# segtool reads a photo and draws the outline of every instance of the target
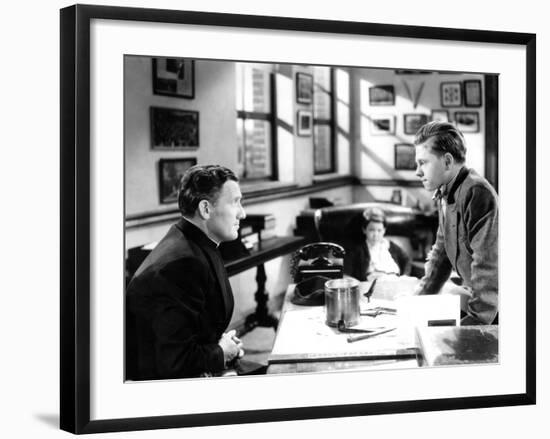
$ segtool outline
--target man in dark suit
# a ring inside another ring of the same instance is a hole
[[[136,329],[138,365],[138,375],[135,380],[207,376],[222,373],[231,362],[244,354],[241,341],[236,337],[234,331],[225,332],[232,316],[234,301],[231,287],[218,248],[219,243],[236,239],[238,235],[239,221],[246,216],[241,204],[241,193],[236,175],[227,168],[215,165],[197,166],[189,169],[181,180],[178,202],[182,217],[166,234],[137,270],[127,289],[127,302],[136,319]]]

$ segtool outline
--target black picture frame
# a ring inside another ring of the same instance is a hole
[[[151,148],[163,150],[179,150],[194,149],[199,147],[199,112],[197,111],[151,106],[150,111],[151,135]]]
[[[454,114],[454,122],[457,127],[461,132],[466,133],[476,133],[480,132],[480,120],[479,113],[474,111],[456,111]]]
[[[408,171],[416,169],[415,154],[415,146],[411,143],[398,143],[394,145],[394,169],[397,170],[408,170]]]
[[[403,117],[404,124],[403,127],[404,134],[411,135],[415,135],[418,129],[429,121],[429,117],[427,114],[417,113],[410,113],[408,114],[404,114]]]
[[[313,75],[307,73],[301,72],[296,72],[296,99],[297,103],[304,104],[313,104]]]
[[[464,100],[464,105],[467,107],[482,107],[482,85],[481,80],[463,80]]]
[[[369,115],[370,125],[370,134],[374,136],[395,134],[395,115]]]
[[[159,160],[159,198],[161,204],[168,204],[177,202],[177,193],[181,179],[185,171],[198,163],[196,158],[164,158]]]
[[[462,93],[463,95],[462,87],[462,83],[459,81],[451,81],[447,82],[441,82],[440,87],[441,107],[461,107],[463,100]]]
[[[393,85],[378,85],[369,87],[369,106],[391,106],[395,105],[395,90]]]
[[[190,99],[194,99],[195,95],[195,64],[194,60],[185,58],[157,57],[152,58],[152,74],[153,94]]]
[[[308,110],[298,110],[296,118],[297,129],[296,131],[298,136],[303,137],[311,137],[313,130],[313,115],[312,111]]]
[[[536,131],[536,38],[534,34],[349,22],[281,17],[249,16],[228,14],[118,7],[75,5],[61,9],[60,119],[62,123],[60,141],[60,198],[61,202],[60,281],[60,429],[79,434],[89,433],[246,423],[269,422],[396,413],[463,409],[536,404],[536,167],[535,135]],[[516,393],[434,399],[410,400],[268,409],[246,410],[108,419],[92,419],[91,412],[90,294],[91,290],[90,221],[92,210],[91,183],[91,109],[90,84],[91,50],[90,46],[91,24],[94,20],[114,20],[265,29],[317,32],[352,35],[366,35],[401,38],[430,39],[455,42],[462,41],[519,45],[526,49],[526,174],[526,245],[525,372],[525,389]]]

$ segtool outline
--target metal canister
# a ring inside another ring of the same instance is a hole
[[[340,279],[334,279],[328,280],[325,284],[325,301],[326,325],[337,328],[341,321],[345,327],[353,326],[358,324],[360,319],[360,302],[359,281],[353,278],[344,278]]]

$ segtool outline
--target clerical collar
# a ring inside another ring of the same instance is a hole
[[[188,219],[182,216],[182,217],[178,223],[177,226],[194,240],[201,244],[206,245],[212,248],[218,248],[219,244],[206,235],[198,226]]]

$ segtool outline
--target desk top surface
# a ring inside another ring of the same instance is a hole
[[[291,302],[294,287],[292,283],[287,290],[280,321],[272,352],[269,359],[268,373],[288,373],[329,371],[346,369],[413,368],[422,365],[457,364],[461,354],[454,355],[449,348],[444,353],[443,346],[451,328],[456,340],[462,340],[462,344],[458,342],[453,345],[459,348],[467,348],[469,343],[478,343],[477,350],[487,350],[487,355],[478,355],[477,359],[461,362],[498,362],[498,328],[480,327],[469,332],[469,341],[464,342],[468,337],[460,337],[468,327],[425,328],[424,343],[432,345],[430,363],[420,354],[425,347],[420,343],[415,321],[403,319],[405,314],[399,312],[395,315],[380,315],[376,317],[361,317],[361,323],[357,326],[362,328],[395,327],[393,331],[371,338],[351,343],[347,341],[348,334],[341,333],[335,328],[329,327],[325,322],[325,308],[321,306],[304,306],[296,305]],[[408,303],[407,299],[418,280],[407,278],[400,280],[390,280],[381,288],[375,291],[370,302],[361,294],[361,311],[377,306],[396,307],[398,303]],[[459,315],[459,303],[444,297],[430,296],[419,296],[420,301],[429,300],[450,305],[452,315]],[[361,292],[368,290],[370,283],[365,282],[360,285]],[[419,307],[411,307],[409,311],[417,311]]]

